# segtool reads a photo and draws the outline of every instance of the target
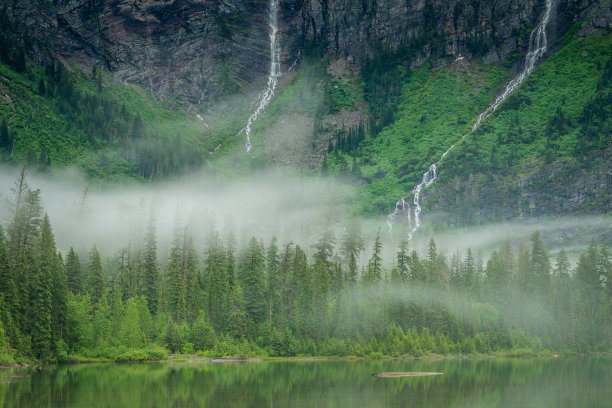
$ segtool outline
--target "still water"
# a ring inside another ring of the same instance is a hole
[[[72,365],[46,368],[41,371],[26,369],[0,369],[0,407],[500,407],[612,407],[612,357],[548,358],[407,360],[253,362],[245,363],[181,363]],[[424,377],[378,378],[371,374],[385,371],[427,371],[444,373],[443,375]]]

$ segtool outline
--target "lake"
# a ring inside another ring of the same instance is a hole
[[[401,360],[245,362],[241,363],[181,362],[141,364],[88,364],[45,367],[42,371],[30,369],[0,369],[0,407],[285,407],[585,407],[612,407],[612,357],[562,357],[557,358],[465,358]],[[378,378],[371,374],[388,371],[442,372],[442,375],[422,377]]]

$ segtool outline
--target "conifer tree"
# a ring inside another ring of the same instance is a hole
[[[295,306],[293,323],[296,332],[303,336],[307,336],[311,334],[313,313],[312,306],[312,302],[313,290],[310,270],[306,255],[300,246],[296,245],[293,260],[293,274],[295,281]]]
[[[277,319],[278,319],[280,312],[280,291],[281,287],[280,262],[276,237],[273,237],[267,251],[266,258],[266,274],[267,286],[266,290],[268,303],[267,308],[267,319],[270,324],[273,324],[278,327]]]
[[[183,242],[183,262],[182,269],[184,274],[185,288],[185,298],[186,316],[188,321],[191,322],[195,320],[197,311],[200,309],[199,294],[201,288],[198,278],[197,266],[198,262],[192,238],[187,236],[187,232],[185,232]]]
[[[365,247],[365,241],[363,237],[362,229],[356,214],[350,219],[342,239],[340,248],[340,252],[344,259],[348,263],[352,254],[356,260]]]
[[[320,340],[326,337],[327,334],[326,325],[328,294],[330,287],[330,275],[327,266],[322,258],[315,257],[315,259],[311,274],[313,281],[312,287],[313,296],[311,300],[313,304],[314,313],[313,317],[313,321],[315,325],[313,333],[316,339]]]
[[[262,248],[255,237],[252,237],[245,252],[240,273],[240,281],[244,296],[245,306],[245,311],[249,324],[249,329],[252,335],[254,332],[255,326],[263,321],[265,314],[266,301],[265,296],[265,289],[264,274],[265,262]]]
[[[67,285],[70,292],[74,294],[79,294],[83,292],[83,272],[81,264],[78,256],[72,247],[71,247],[66,258],[66,265]]]
[[[168,270],[168,279],[169,279],[167,287],[168,303],[168,308],[171,315],[175,322],[179,322],[185,319],[186,310],[185,307],[185,282],[183,281],[182,260],[182,251],[181,244],[182,238],[179,233],[180,226],[175,229],[174,240],[170,251],[170,255],[167,268]]]
[[[222,242],[219,238],[216,232],[210,240],[206,261],[207,305],[207,314],[213,326],[216,331],[223,329],[225,323],[227,299],[229,292],[229,287],[228,276],[226,272],[226,252]],[[260,301],[264,302],[263,292]],[[263,275],[261,284],[263,285]]]
[[[401,240],[399,248],[397,254],[397,272],[400,280],[405,281],[409,280],[410,274],[409,263],[408,246],[408,242],[405,240]]]
[[[102,296],[104,292],[105,285],[105,281],[103,272],[99,252],[94,244],[90,257],[88,266],[89,270],[88,279],[89,277],[89,293],[91,298],[92,304],[95,307],[99,300]]]
[[[284,247],[280,262],[280,287],[279,291],[280,313],[281,315],[279,319],[280,326],[279,329],[286,327],[287,322],[291,320],[293,311],[295,288],[295,281],[293,273],[292,265],[294,254],[293,243],[288,243]]]
[[[382,251],[382,244],[380,238],[380,234],[378,234],[374,243],[372,255],[368,263],[365,276],[363,277],[363,281],[369,283],[373,283],[381,281],[382,277],[382,259],[381,255]]]
[[[143,285],[142,292],[147,302],[150,313],[153,315],[157,314],[159,299],[159,276],[157,258],[157,245],[154,220],[152,214],[149,220],[145,237],[145,246],[143,256],[143,266],[142,264]]]
[[[533,283],[535,293],[543,300],[548,298],[549,294],[550,275],[551,269],[548,253],[544,247],[538,231],[537,231],[531,235],[530,268],[531,279]]]
[[[55,262],[53,270],[53,289],[52,293],[53,299],[52,305],[53,313],[53,321],[54,339],[57,341],[61,340],[65,342],[67,341],[67,305],[68,291],[66,275],[66,269],[61,254],[57,253],[55,258]]]
[[[41,228],[40,242],[37,254],[37,259],[36,268],[33,279],[30,314],[31,329],[32,337],[32,348],[36,356],[44,360],[49,358],[51,354],[52,340],[52,297],[53,277],[55,265],[55,258],[56,254],[55,243],[48,216],[45,215]]]

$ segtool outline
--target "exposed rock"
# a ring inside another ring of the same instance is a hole
[[[609,193],[612,189],[612,146],[599,156],[586,158],[579,163],[571,162],[554,162],[542,168],[534,168],[527,172],[526,176],[518,180],[491,180],[482,175],[478,176],[471,176],[466,180],[456,179],[438,184],[423,194],[423,201],[427,202],[432,198],[431,211],[441,211],[447,214],[447,220],[456,225],[478,224],[494,220],[504,220],[572,214],[596,214],[609,213],[612,208],[612,197]]]
[[[34,0],[0,0],[12,18],[28,28],[28,35],[38,39],[28,51],[30,57],[41,63],[48,61],[51,54],[60,59],[76,61],[86,67],[93,65],[109,70],[118,83],[131,82],[138,83],[164,99],[174,98],[196,104],[209,101],[223,94],[260,89],[265,82],[269,63],[268,23],[268,0],[168,0],[164,2],[149,0],[58,0],[44,4]],[[487,63],[495,64],[527,49],[529,28],[542,16],[542,3],[536,0],[498,0],[494,2],[481,0],[420,0],[413,2],[402,0],[280,0],[279,20],[283,70],[288,69],[308,44],[325,44],[329,54],[342,57],[355,66],[382,46],[394,50],[413,49],[415,65],[419,65],[435,52],[438,56],[479,55]],[[549,37],[553,45],[572,22],[593,14],[593,19],[582,26],[581,33],[585,35],[603,29],[610,29],[612,12],[604,0],[590,4],[586,1],[557,0]]]

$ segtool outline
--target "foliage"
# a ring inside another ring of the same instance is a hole
[[[378,235],[367,264],[360,268],[355,259],[365,247],[358,222],[353,218],[338,246],[333,234],[326,228],[315,243],[311,260],[299,245],[281,244],[274,238],[266,249],[262,241],[254,237],[239,252],[231,235],[225,244],[214,226],[210,228],[203,263],[196,263],[186,231],[177,226],[167,268],[179,270],[163,274],[156,248],[155,227],[151,219],[142,243],[131,245],[129,258],[138,260],[134,264],[110,263],[118,269],[104,271],[97,251],[92,252],[90,275],[103,282],[86,286],[83,292],[69,290],[62,259],[55,247],[50,221],[43,213],[38,192],[30,191],[22,176],[16,182],[14,202],[18,202],[6,239],[0,240],[0,255],[6,252],[9,282],[2,282],[0,297],[0,352],[5,363],[26,357],[50,361],[140,361],[165,359],[167,351],[218,356],[364,356],[368,357],[440,354],[484,354],[528,350],[538,353],[548,350],[581,352],[609,350],[612,330],[609,322],[611,258],[608,248],[593,241],[573,270],[563,251],[553,263],[537,231],[515,251],[508,242],[493,252],[485,265],[471,250],[448,258],[432,238],[424,255],[409,250],[407,242],[400,243],[396,262],[391,269],[384,263],[382,241]],[[30,277],[33,286],[20,289],[13,277]],[[186,311],[177,314],[175,298],[179,298]],[[171,284],[181,291],[157,290]]]

